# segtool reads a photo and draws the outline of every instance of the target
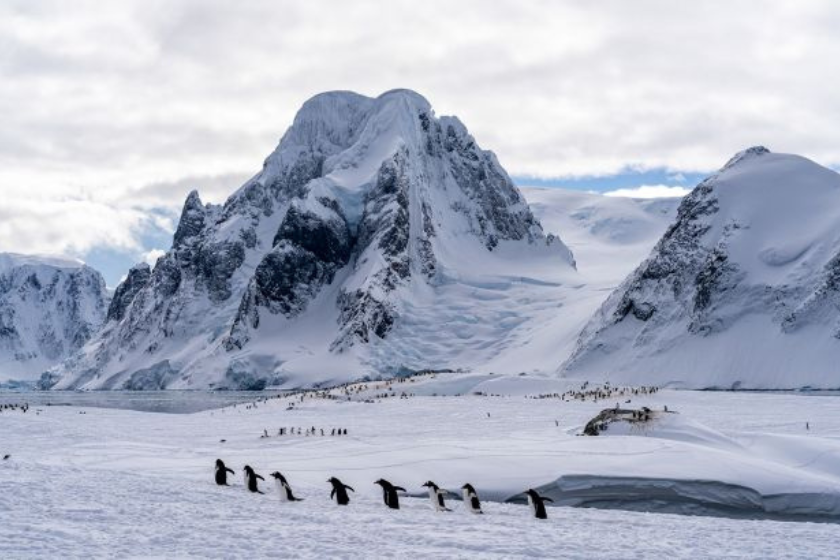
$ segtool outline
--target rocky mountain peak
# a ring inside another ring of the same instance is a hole
[[[373,99],[346,91],[319,94],[305,103],[261,170],[220,207],[204,206],[195,191],[186,200],[170,251],[151,270],[134,269],[118,291],[108,325],[97,341],[55,375],[59,387],[146,388],[207,386],[241,388],[296,378],[306,384],[325,377],[389,373],[404,367],[427,367],[447,357],[407,355],[401,348],[390,361],[371,354],[408,335],[417,299],[426,298],[432,306],[436,297],[482,269],[504,277],[515,268],[574,272],[572,254],[555,235],[547,235],[493,153],[481,149],[459,119],[436,116],[426,98],[410,90],[393,90]]]
[[[672,383],[687,387],[797,388],[808,385],[835,388],[838,381],[825,373],[840,356],[840,289],[837,284],[840,250],[840,174],[799,156],[773,153],[760,146],[739,153],[718,172],[700,183],[681,203],[676,218],[645,261],[612,294],[583,331],[576,348],[562,370],[576,374],[606,375],[621,381],[658,384]]]

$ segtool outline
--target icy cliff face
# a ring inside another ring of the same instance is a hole
[[[0,382],[13,381],[35,381],[43,372],[83,346],[103,322],[108,303],[108,298],[104,280],[97,271],[78,262],[54,258],[0,253]]]
[[[441,305],[441,294],[477,275],[493,278],[526,277],[535,272],[574,275],[572,252],[555,236],[546,234],[492,152],[482,151],[461,123],[453,117],[436,117],[425,99],[412,91],[396,90],[373,99],[347,92],[322,93],[306,102],[261,171],[220,206],[204,205],[195,191],[186,200],[170,251],[150,271],[136,267],[118,290],[103,332],[82,351],[43,378],[43,386],[99,388],[145,388],[180,387],[256,388],[270,384],[299,385],[428,367],[447,367],[458,361],[459,347],[448,342],[420,355],[400,342],[414,336],[412,321],[435,322],[426,312],[420,320],[416,310]],[[501,350],[484,340],[485,358]]]
[[[799,156],[772,153],[760,146],[737,154],[716,174],[703,181],[682,201],[677,217],[644,263],[611,295],[581,334],[576,350],[562,368],[568,374],[636,382],[696,387],[793,388],[806,386],[840,388],[836,365],[840,353],[840,175]]]

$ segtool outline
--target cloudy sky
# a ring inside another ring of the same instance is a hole
[[[761,143],[776,151],[799,153],[830,167],[840,165],[840,2],[642,1],[360,1],[74,1],[4,0],[0,12],[0,250],[75,255],[100,268],[112,286],[131,263],[153,257],[169,245],[173,224],[187,191],[197,187],[205,200],[219,202],[259,168],[305,99],[323,90],[348,89],[373,96],[396,87],[414,88],[428,98],[438,114],[458,114],[483,147],[492,149],[519,184],[561,185],[602,191],[681,192],[742,148]]]

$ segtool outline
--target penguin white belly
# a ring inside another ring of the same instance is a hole
[[[281,502],[285,502],[288,501],[287,492],[285,487],[279,479],[275,479],[275,483],[279,496]]]
[[[432,506],[434,510],[439,510],[438,498],[437,493],[434,488],[429,488],[429,498]]]
[[[465,490],[463,493],[463,499],[465,504],[469,511],[475,514],[481,513],[481,509],[474,504],[474,502],[476,499],[476,495],[473,493]]]
[[[537,505],[533,499],[532,496],[528,495],[527,498],[528,498],[528,502],[532,512],[532,514],[536,516],[538,512],[537,509]]]

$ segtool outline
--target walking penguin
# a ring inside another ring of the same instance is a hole
[[[217,485],[225,486],[229,485],[227,481],[227,473],[235,474],[233,470],[227,467],[221,459],[217,459],[215,465],[215,481]]]
[[[290,486],[284,476],[280,472],[276,471],[270,474],[275,479],[275,483],[281,502],[287,502],[302,501],[302,499],[295,497]]]
[[[381,486],[383,490],[383,498],[386,506],[392,509],[400,509],[399,502],[398,491],[406,491],[403,487],[395,486],[388,481],[383,479],[379,479],[373,483]]]
[[[451,511],[445,504],[444,493],[433,481],[428,481],[421,486],[428,487],[429,497],[433,508],[437,511]]]
[[[353,488],[345,484],[335,477],[331,477],[328,481],[332,486],[332,490],[330,496],[332,499],[334,496],[338,505],[345,505],[349,504],[349,497],[347,493],[348,489],[355,492]]]
[[[263,494],[263,492],[258,489],[258,484],[257,479],[262,480],[266,480],[260,475],[256,474],[254,470],[250,466],[246,465],[243,470],[244,470],[244,475],[245,483],[247,488],[250,492]]]
[[[528,498],[528,501],[534,515],[538,519],[547,519],[547,514],[544,502],[554,502],[551,498],[540,496],[534,489],[530,489],[525,492]]]
[[[471,484],[467,483],[462,486],[462,493],[464,502],[469,511],[475,514],[482,514],[481,506],[479,498],[474,488]]]

